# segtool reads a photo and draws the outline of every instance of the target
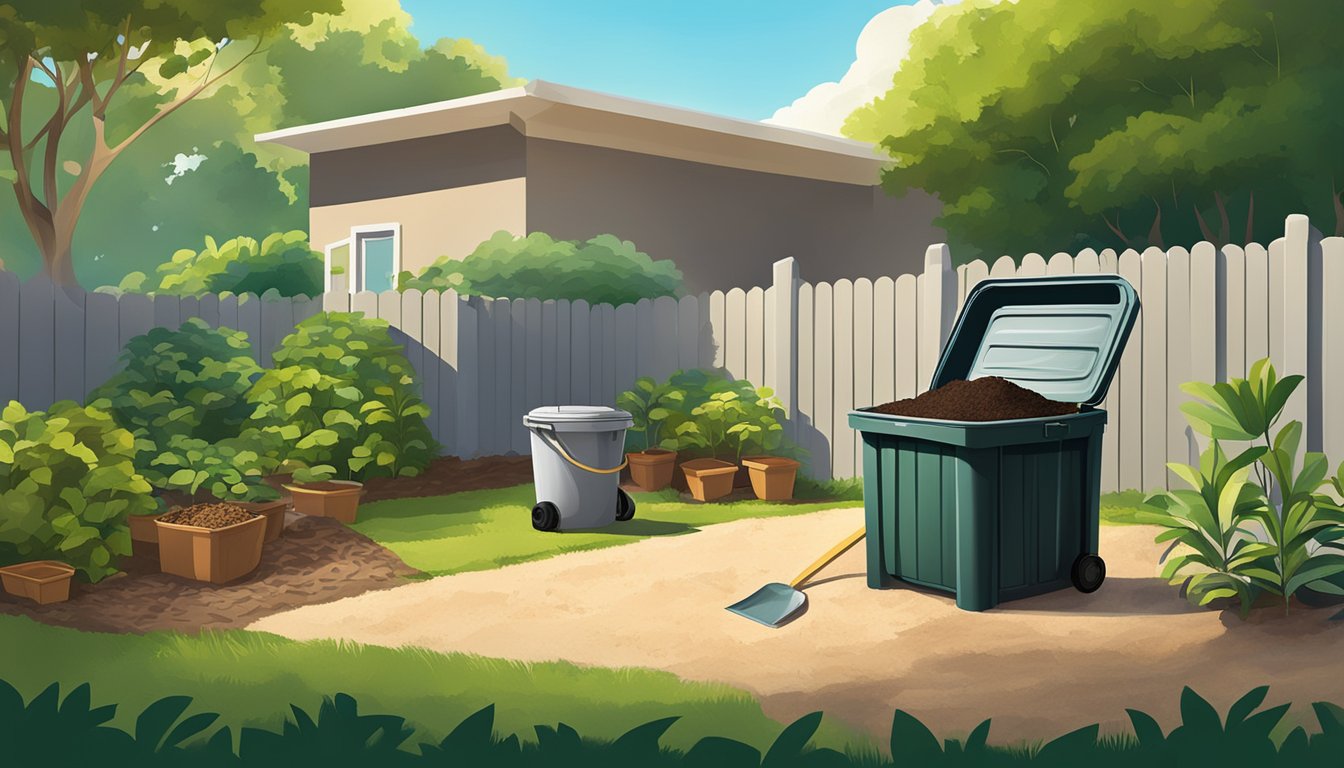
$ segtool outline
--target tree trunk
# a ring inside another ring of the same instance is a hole
[[[1154,199],[1156,210],[1154,218],[1148,234],[1149,245],[1161,248],[1165,248],[1161,230],[1161,225],[1162,213],[1160,204]]]

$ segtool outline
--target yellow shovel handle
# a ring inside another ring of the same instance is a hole
[[[813,577],[817,573],[851,548],[864,538],[866,529],[862,527],[836,545],[805,569],[789,583],[790,587],[796,589]]]
[[[628,465],[628,458],[624,458],[618,466],[610,469],[602,469],[589,466],[579,461],[570,455],[556,434],[552,433],[551,436],[552,444],[560,455],[570,463],[575,466],[586,471],[598,474],[611,474],[618,473]],[[538,429],[540,434],[545,435],[547,431]]]

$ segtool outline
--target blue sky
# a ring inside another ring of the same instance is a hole
[[[855,43],[865,24],[881,10],[904,3],[894,0],[620,0],[402,0],[402,6],[415,19],[411,30],[426,44],[442,37],[467,37],[508,60],[511,74],[754,120],[765,119],[822,81],[839,80],[855,58]]]

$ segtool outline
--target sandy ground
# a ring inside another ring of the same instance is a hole
[[[1098,721],[1107,730],[1127,729],[1126,706],[1148,711],[1169,729],[1178,723],[1180,687],[1188,683],[1222,710],[1255,685],[1271,684],[1268,704],[1296,701],[1292,715],[1314,724],[1308,704],[1322,699],[1344,704],[1344,622],[1326,621],[1337,609],[1258,610],[1244,623],[1233,614],[1192,608],[1157,576],[1154,528],[1102,527],[1101,552],[1108,565],[1107,583],[1093,596],[1067,590],[1006,604],[986,613],[959,612],[949,596],[905,588],[881,591],[866,588],[863,546],[851,550],[810,587],[808,613],[780,629],[765,628],[722,609],[768,581],[784,581],[862,522],[862,509],[843,509],[790,518],[743,521],[713,526],[693,535],[665,538],[483,572],[449,576],[265,617],[248,627],[298,639],[343,638],[376,645],[412,645],[528,661],[563,660],[608,667],[638,666],[668,670],[689,680],[726,682],[758,695],[767,714],[785,722],[818,708],[886,741],[893,707],[913,712],[943,736],[963,734],[986,716],[993,716],[992,742],[1053,736]]]

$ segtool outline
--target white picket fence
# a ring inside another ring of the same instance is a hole
[[[771,287],[723,291],[616,306],[583,302],[465,298],[450,292],[328,293],[320,308],[382,317],[400,330],[432,411],[431,428],[447,454],[465,457],[529,451],[520,416],[536,406],[554,404],[610,404],[641,375],[662,379],[678,369],[708,366],[774,389],[788,412],[787,433],[810,452],[809,473],[819,478],[856,476],[861,468],[860,439],[847,425],[848,410],[917,394],[927,388],[947,334],[968,291],[986,277],[1117,273],[1138,289],[1143,307],[1104,405],[1110,415],[1104,443],[1103,489],[1159,489],[1169,482],[1165,461],[1189,461],[1201,446],[1180,412],[1182,381],[1214,381],[1242,375],[1253,361],[1269,355],[1282,373],[1305,373],[1309,381],[1288,404],[1287,416],[1304,421],[1307,447],[1344,461],[1344,402],[1325,394],[1344,390],[1344,306],[1327,300],[1344,292],[1344,237],[1321,238],[1304,216],[1290,216],[1283,237],[1261,245],[1092,252],[976,262],[953,269],[947,246],[931,246],[922,274],[810,284],[801,280],[793,258],[775,263]],[[319,310],[319,301],[300,298],[117,296],[56,289],[40,277],[20,286],[14,276],[0,272],[0,330],[0,365],[0,403],[15,397],[33,409],[57,399],[80,398],[114,371],[121,344],[154,326],[175,326],[190,316],[249,332],[262,363],[294,324]]]

